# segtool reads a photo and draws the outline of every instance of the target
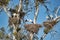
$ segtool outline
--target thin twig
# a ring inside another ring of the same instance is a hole
[[[55,18],[53,19],[56,20],[58,23],[60,20],[60,16],[58,16]]]
[[[60,6],[59,6],[56,11],[55,16],[57,17],[58,12],[60,8]]]
[[[46,36],[48,34],[44,34],[41,38],[40,40],[43,40]]]

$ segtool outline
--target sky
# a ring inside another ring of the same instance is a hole
[[[47,13],[46,15],[46,10],[42,4],[40,7],[39,5],[39,12],[37,20],[38,25],[39,24],[42,24],[45,20],[46,22],[46,17]],[[54,37],[51,38],[51,34],[49,32],[48,35],[43,39],[46,40],[60,40],[60,31],[59,33],[60,27],[60,22],[58,23],[54,26],[54,28],[58,33],[55,34]],[[4,11],[2,11],[0,15],[0,27],[4,27],[7,31],[8,25],[8,17]],[[53,11],[55,7],[56,7],[60,6],[60,0],[49,0],[50,2],[50,4],[45,4],[47,5],[49,9]],[[15,6],[17,4],[18,4],[19,1],[17,0],[12,0],[14,1],[10,3],[9,6],[10,7],[14,8],[12,7]],[[40,28],[40,31],[39,29],[37,36],[38,34],[39,39],[43,34],[43,29],[45,28]],[[29,17],[27,17],[33,19],[33,14],[32,13],[34,12],[31,12],[31,16],[30,14]],[[58,16],[60,14],[59,12]],[[50,13],[53,14],[55,13]],[[52,34],[54,34],[53,32]],[[12,4],[12,5],[11,6],[11,4]],[[59,11],[60,11],[60,10],[59,9]]]

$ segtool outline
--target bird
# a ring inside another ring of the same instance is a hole
[[[29,22],[33,23],[34,22],[30,19],[26,19],[25,22]]]
[[[21,11],[18,13],[21,15],[19,15],[22,20],[25,15],[25,12]]]

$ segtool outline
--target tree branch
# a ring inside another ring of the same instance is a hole
[[[6,6],[3,6],[4,11],[5,11],[9,18],[10,16],[11,18],[10,12],[8,11]]]
[[[39,9],[38,6],[38,2],[36,2],[35,6],[36,4],[36,11],[34,15],[34,24],[36,24],[38,13]]]
[[[44,34],[41,38],[40,40],[43,40],[46,36],[48,34]]]
[[[20,0],[18,11],[18,12],[22,10],[22,0]]]
[[[55,16],[57,17],[58,12],[60,8],[60,6],[59,6],[56,11]]]
[[[60,16],[57,16],[57,17],[53,19],[58,22],[60,21]]]

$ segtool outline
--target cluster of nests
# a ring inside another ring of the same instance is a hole
[[[10,9],[10,10],[13,14],[12,13],[12,17],[9,18],[9,25],[10,25],[14,24],[15,26],[20,24],[21,23],[21,19],[24,17],[25,13],[21,11],[19,12],[18,12],[15,10]],[[24,27],[25,27],[27,31],[34,33],[37,33],[40,27],[43,27],[39,24],[25,24]],[[44,32],[47,34],[52,27],[56,24],[56,21],[52,20],[54,21],[49,21],[43,22],[43,24],[45,27]]]
[[[27,30],[28,31],[32,33],[37,33],[40,27],[41,29],[42,25],[38,24],[26,24],[24,25]],[[57,22],[56,20],[51,20],[53,21],[47,21],[43,22],[44,28],[45,26],[44,33],[46,34],[50,31]]]
[[[11,12],[11,17],[9,17],[9,25],[13,25],[14,23],[15,26],[20,24],[21,23],[21,19],[23,19],[23,18],[25,14],[25,13],[21,11],[19,12],[15,11],[17,10],[12,9],[8,10]],[[41,26],[40,24],[26,24],[24,25],[26,29],[30,32],[35,33],[37,33],[39,29]]]
[[[6,5],[5,6],[9,3],[9,1],[11,0],[0,0],[0,6]]]
[[[15,11],[17,10],[10,9],[9,11],[13,12],[12,13],[12,15],[9,19],[9,25],[10,25],[14,24],[15,26],[20,24],[21,23],[21,19],[23,19],[23,18],[25,14],[25,13],[21,11],[19,12]],[[27,29],[26,30],[32,33],[37,33],[40,27],[42,27],[42,25],[38,24],[26,24],[23,26]],[[50,29],[52,29],[53,26],[57,23],[56,20],[51,20],[53,21],[47,21],[43,22],[44,28],[45,26],[44,32],[47,34],[48,33]]]

